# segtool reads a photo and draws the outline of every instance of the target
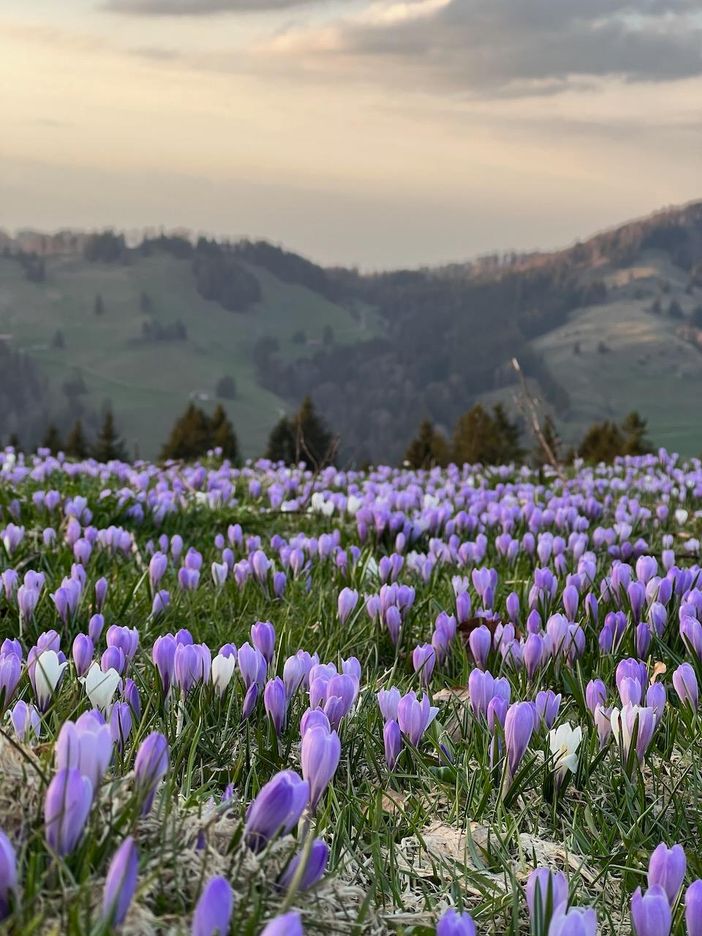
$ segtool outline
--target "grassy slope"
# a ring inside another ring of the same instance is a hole
[[[670,292],[660,297],[664,306],[675,297],[687,312],[700,300],[682,293],[687,278],[660,255],[650,252],[634,269],[614,272],[609,278],[611,300],[605,304],[577,310],[566,324],[534,341],[535,348],[542,353],[555,377],[570,393],[572,404],[569,422],[561,427],[568,441],[576,441],[594,420],[619,419],[634,408],[648,419],[650,434],[655,443],[687,455],[698,454],[702,443],[699,431],[699,401],[702,397],[702,355],[675,334],[676,323],[666,316],[654,315],[647,311],[655,297],[660,295],[660,285],[664,280],[670,284]],[[599,354],[597,346],[602,340],[610,350]],[[580,342],[581,354],[573,354],[575,342]]]
[[[264,335],[277,337],[286,358],[309,353],[310,349],[292,342],[293,333],[304,329],[308,339],[321,341],[324,326],[331,325],[338,343],[354,342],[374,335],[380,326],[376,317],[365,311],[357,322],[347,310],[302,287],[281,283],[265,270],[255,269],[263,290],[263,301],[247,313],[235,314],[201,298],[194,289],[189,264],[158,255],[127,266],[88,264],[78,259],[49,261],[47,282],[38,286],[26,281],[17,263],[0,258],[0,332],[12,334],[14,346],[28,350],[45,371],[59,393],[62,382],[78,367],[88,387],[90,405],[99,406],[106,397],[112,400],[124,438],[144,456],[154,458],[173,420],[184,408],[191,393],[213,394],[217,378],[231,373],[237,381],[238,399],[226,403],[246,455],[262,452],[269,429],[284,409],[284,401],[258,385],[252,358],[254,343]],[[181,319],[188,328],[188,342],[136,343],[145,317],[140,311],[139,296],[145,290],[153,300],[152,316],[165,323]],[[64,351],[51,348],[51,337],[59,328],[67,339]],[[97,318],[93,310],[96,293],[102,294],[106,313]]]

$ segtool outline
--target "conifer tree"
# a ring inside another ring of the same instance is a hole
[[[50,423],[47,427],[46,433],[42,441],[42,447],[47,449],[54,455],[61,451],[63,447],[58,429],[54,423]]]
[[[126,451],[123,442],[117,432],[111,407],[108,406],[105,411],[102,424],[94,445],[93,454],[96,460],[104,463],[113,460],[126,460]]]
[[[443,435],[435,429],[430,420],[424,419],[420,425],[417,435],[412,441],[406,451],[404,460],[412,469],[428,469],[435,466],[445,466],[448,461],[448,445]]]
[[[578,449],[578,455],[588,463],[612,462],[616,456],[623,454],[624,442],[624,437],[619,427],[613,421],[606,421],[593,424],[587,431]]]
[[[295,462],[296,458],[295,435],[289,419],[284,415],[275,425],[269,435],[265,457],[275,462],[281,461],[287,464],[291,464]]]
[[[196,459],[204,455],[211,446],[211,432],[210,421],[204,411],[191,402],[181,416],[177,419],[163,448],[161,455],[164,460],[173,459]]]
[[[80,459],[86,458],[88,454],[88,446],[83,429],[81,420],[77,419],[72,428],[67,438],[66,443],[65,451],[68,456]]]
[[[233,426],[226,413],[222,405],[218,404],[210,421],[210,436],[212,448],[221,448],[223,457],[235,462],[239,455],[238,441]]]
[[[640,455],[648,453],[652,450],[651,441],[646,437],[647,427],[647,421],[643,419],[637,411],[632,411],[625,418],[622,423],[622,430],[624,437],[624,443],[623,450],[624,454],[635,455]]]
[[[310,397],[306,395],[292,422],[292,428],[295,440],[296,461],[303,461],[310,467],[318,469],[329,463],[332,453],[333,437],[317,413]]]

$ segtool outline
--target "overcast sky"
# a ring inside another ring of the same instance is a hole
[[[495,249],[553,247],[662,206],[702,197],[702,13],[696,0],[311,0],[3,0],[0,4],[0,227],[186,227],[211,233],[268,237],[321,261],[377,268],[458,260]]]

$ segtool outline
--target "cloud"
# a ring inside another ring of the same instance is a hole
[[[290,66],[302,60],[306,69],[323,69],[336,61],[347,73],[362,78],[393,77],[403,83],[413,77],[415,88],[430,89],[438,85],[450,91],[469,94],[518,96],[554,94],[577,83],[615,76],[628,81],[660,82],[702,75],[702,17],[696,0],[471,0],[376,0],[362,10],[316,27],[295,26],[279,34],[259,51],[290,57]]]
[[[225,13],[259,12],[279,9],[280,10],[313,2],[319,2],[319,0],[106,0],[102,8],[113,12],[149,16],[180,17],[192,16],[203,17]]]

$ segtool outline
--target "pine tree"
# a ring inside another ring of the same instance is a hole
[[[412,469],[427,469],[437,466],[445,466],[448,461],[448,445],[443,435],[435,429],[430,420],[424,419],[420,425],[417,435],[410,444],[405,454],[405,460]]]
[[[652,450],[651,441],[646,437],[647,427],[647,421],[642,418],[636,411],[632,411],[624,419],[621,426],[624,438],[623,453],[630,455],[640,455],[648,453]]]
[[[93,454],[96,460],[103,463],[112,460],[126,460],[126,451],[123,443],[116,430],[114,419],[111,407],[107,407],[100,430],[96,439]]]
[[[70,432],[67,438],[65,450],[66,454],[77,459],[83,459],[87,457],[88,453],[88,445],[84,434],[81,420],[77,419]]]
[[[332,453],[333,438],[322,420],[318,415],[310,397],[306,396],[292,422],[292,428],[295,440],[296,461],[303,461],[310,467],[318,469],[329,463]]]
[[[173,459],[196,459],[202,456],[212,447],[211,428],[210,421],[204,411],[191,402],[184,413],[177,419],[162,450],[161,456],[164,460]]]
[[[495,428],[495,442],[496,446],[495,461],[499,463],[516,462],[520,461],[524,455],[524,451],[520,444],[520,431],[517,423],[510,421],[502,403],[497,403],[493,409],[493,420]]]
[[[211,448],[221,448],[223,457],[235,462],[239,456],[238,441],[233,426],[221,404],[218,404],[210,421]]]
[[[265,457],[274,462],[282,461],[286,464],[293,464],[296,460],[296,456],[295,435],[289,419],[284,416],[275,425],[269,435]]]
[[[578,449],[578,455],[589,463],[612,462],[617,455],[623,454],[624,444],[624,437],[619,427],[611,421],[593,424],[587,431]]]
[[[481,404],[476,404],[459,418],[454,430],[452,441],[452,459],[459,465],[466,463],[472,464],[478,462],[491,463],[494,450],[494,422],[488,413]]]
[[[47,449],[54,455],[62,450],[62,442],[57,428],[54,423],[50,423],[47,427],[46,433],[42,442],[42,447]]]

